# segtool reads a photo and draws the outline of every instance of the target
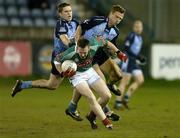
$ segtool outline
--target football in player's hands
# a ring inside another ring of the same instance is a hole
[[[77,69],[77,65],[74,61],[70,60],[66,60],[62,63],[61,68],[63,73],[62,74],[63,77],[73,77],[71,76],[75,75]]]
[[[70,68],[66,70],[67,71],[62,72],[63,77],[71,77],[76,74],[76,70],[75,72],[74,70]]]

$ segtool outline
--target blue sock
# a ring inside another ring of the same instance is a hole
[[[20,87],[23,89],[33,88],[32,87],[32,81],[23,81]]]
[[[115,106],[120,107],[122,107],[122,101],[116,100],[115,102]]]
[[[128,94],[125,94],[124,98],[127,103],[129,101],[129,97]]]
[[[69,107],[68,105],[68,110],[71,112],[75,112],[77,108],[77,105],[74,103],[70,102]]]
[[[106,105],[103,109],[104,113],[108,113],[110,110]]]

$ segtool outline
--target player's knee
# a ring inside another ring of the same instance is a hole
[[[55,83],[51,84],[53,83],[49,83],[48,86],[49,89],[52,90],[56,90],[58,88],[58,84]]]
[[[96,103],[96,97],[92,95],[88,95],[90,96],[87,96],[87,98],[89,102],[91,105],[95,105]]]
[[[110,77],[109,75],[111,81],[117,82],[118,81],[122,79],[122,75],[120,73],[114,74],[116,73],[110,73]]]
[[[135,82],[139,85],[137,86],[141,86],[144,82],[144,78],[140,78],[142,79],[139,79]]]
[[[110,92],[108,92],[103,95],[103,99],[106,103],[107,102],[111,99],[112,96]]]

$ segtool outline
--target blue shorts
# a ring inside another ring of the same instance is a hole
[[[54,58],[56,57],[52,56],[51,60],[51,64],[52,68],[51,69],[51,73],[56,76],[60,76],[60,74],[58,70],[57,71],[56,67],[54,63]]]
[[[122,61],[119,65],[123,72],[130,73],[132,74],[134,70],[141,70],[140,66],[137,64],[135,59],[129,58],[128,59],[125,63],[123,62]]]
[[[92,64],[95,65],[93,64],[98,64],[100,66],[106,62],[109,58],[109,57],[104,51],[102,47],[100,47],[96,52],[93,58]]]
[[[56,76],[59,76],[60,74],[58,70],[57,71],[56,67],[54,63],[54,60],[57,54],[59,54],[65,51],[66,50],[68,49],[64,47],[61,47],[60,51],[56,52],[58,51],[54,51],[52,52],[51,63],[52,68],[51,69],[51,73]]]

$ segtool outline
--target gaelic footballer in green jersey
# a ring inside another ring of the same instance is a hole
[[[92,61],[95,54],[98,48],[105,46],[103,47],[105,47],[113,50],[115,55],[116,55],[122,60],[123,55],[124,57],[123,53],[118,50],[115,45],[108,41],[103,39],[104,38],[96,38],[89,41],[85,39],[80,39],[77,44],[77,45],[72,47],[68,49],[64,52],[58,55],[55,61],[56,66],[57,65],[61,63],[66,60],[73,60],[77,65],[77,70],[78,72],[82,72],[88,70],[91,66],[92,68]],[[86,41],[90,42],[89,43],[87,47],[81,48],[82,47],[84,46],[81,46],[85,44],[81,43]],[[58,66],[58,68],[61,73],[61,70]]]

